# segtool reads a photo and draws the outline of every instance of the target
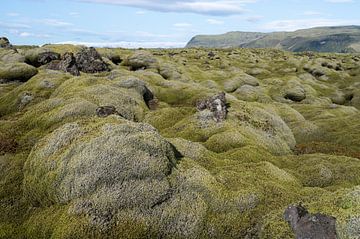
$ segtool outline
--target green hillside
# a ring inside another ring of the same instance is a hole
[[[205,36],[195,36],[187,45],[187,47],[216,47],[227,48],[232,47],[255,48],[274,48],[297,52],[306,51],[329,52],[338,52],[342,53],[347,52],[360,52],[360,26],[341,26],[339,27],[322,27],[300,30],[292,32],[257,33],[239,32],[233,32],[221,35]]]

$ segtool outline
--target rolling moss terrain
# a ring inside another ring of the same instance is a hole
[[[51,50],[60,54],[79,51],[80,47],[65,45],[47,45],[40,48],[0,49],[0,77],[6,78],[0,86],[0,238],[272,238],[295,238],[282,216],[288,205],[302,203],[313,213],[318,212],[336,217],[339,238],[360,238],[360,56],[352,54],[289,53],[278,50],[250,49],[203,50],[199,49],[145,50],[97,49],[111,70],[99,73],[76,76],[60,71],[48,70],[45,65],[37,68],[26,65],[37,61],[37,54]],[[196,110],[196,102],[226,91],[228,113],[225,121],[217,122],[209,116],[209,112]],[[102,118],[95,115],[98,106],[114,106],[119,114]],[[155,96],[150,108],[147,95],[149,91]]]

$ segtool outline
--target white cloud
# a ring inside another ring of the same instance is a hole
[[[20,14],[16,12],[10,12],[5,15],[12,17],[16,17],[20,16]]]
[[[70,41],[66,41],[64,42],[60,42],[55,44],[68,44],[81,45],[97,47],[114,47],[133,48],[180,48],[184,47],[187,43],[188,42],[129,42],[125,41],[115,42],[86,42]]]
[[[74,25],[72,23],[61,21],[63,20],[53,19],[44,19],[40,21],[42,23],[46,25],[50,26],[61,27]]]
[[[360,23],[360,21],[358,20],[349,21],[336,19],[327,19],[320,18],[316,19],[306,19],[284,20],[280,20],[274,21],[267,23],[262,27],[264,30],[277,31],[291,31],[301,29],[316,27],[327,26],[331,26],[352,25],[356,25]]]
[[[259,21],[265,17],[261,16],[257,15],[258,16],[251,16],[246,18],[245,20],[252,23],[255,23]]]
[[[70,17],[71,16],[75,16],[75,17],[80,15],[80,13],[78,12],[69,12]]]
[[[241,14],[245,12],[245,5],[249,3],[253,3],[258,0],[185,0],[181,1],[177,0],[118,0],[78,0],[78,1],[99,3],[108,4],[115,4],[124,6],[135,7],[149,10],[165,12],[185,12],[201,14],[208,15],[234,15]]]
[[[316,11],[306,11],[302,14],[308,16],[318,16],[323,15],[323,13]]]
[[[224,24],[224,21],[219,20],[215,19],[207,19],[207,23],[211,24],[212,25],[220,25]]]
[[[13,28],[18,29],[28,29],[32,27],[30,25],[14,22],[4,22],[0,21],[0,27],[8,29],[10,28],[15,29]]]
[[[147,13],[144,11],[138,10],[140,11],[136,11],[135,14],[139,15],[143,15]]]
[[[188,23],[184,23],[186,22],[182,23],[176,23],[172,26],[179,28],[187,28],[192,26],[192,24]]]
[[[29,37],[44,38],[50,38],[51,36],[47,34],[40,34],[25,32],[17,32],[17,36],[18,35],[21,37]]]

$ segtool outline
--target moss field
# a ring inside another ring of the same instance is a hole
[[[102,48],[97,50],[112,69],[107,73],[86,74],[76,77],[64,72],[48,70],[44,66],[37,68],[38,73],[25,82],[6,82],[0,85],[0,238],[262,238],[295,238],[283,217],[283,213],[289,204],[302,203],[312,213],[322,213],[336,217],[339,238],[360,238],[360,56],[354,54],[294,53],[265,49],[191,49],[141,50],[139,58],[144,67],[134,71],[132,60],[140,51]],[[0,76],[7,76],[12,63],[16,68],[16,78],[21,72],[20,63],[42,52],[50,50],[62,54],[68,51],[76,53],[81,47],[68,45],[47,45],[40,48],[21,48],[15,54],[0,48],[0,59],[17,54],[13,63],[5,60],[0,61]],[[196,110],[196,102],[225,91],[229,114],[224,122],[217,123]],[[96,117],[96,107],[113,105],[122,116]],[[156,109],[148,109],[141,92],[143,85],[147,87],[157,99]],[[124,87],[130,80],[134,85]]]

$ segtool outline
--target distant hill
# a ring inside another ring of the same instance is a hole
[[[231,32],[219,35],[199,35],[192,38],[189,42],[186,47],[224,48],[234,47],[253,48],[274,48],[297,52],[306,51],[329,52],[338,52],[342,53],[349,52],[360,52],[360,26],[339,26],[337,27],[321,27],[299,30],[292,32],[275,32],[271,33],[251,32]]]

